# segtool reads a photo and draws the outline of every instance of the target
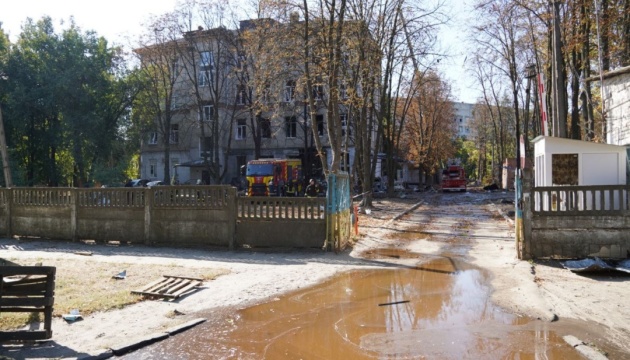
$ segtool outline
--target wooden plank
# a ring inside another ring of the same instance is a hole
[[[152,288],[147,290],[147,292],[158,292],[162,291],[163,288],[168,286],[176,280],[174,279],[166,278],[168,279],[165,279]]]
[[[176,297],[179,297],[191,289],[200,285],[200,283],[191,283],[186,286],[182,288],[178,291],[172,294]]]
[[[182,279],[194,280],[202,282],[204,281],[204,279],[192,277],[175,276],[169,275],[162,275],[165,277],[175,278]]]
[[[163,281],[163,278],[161,278],[149,284],[143,288],[137,291],[148,291],[150,289]]]
[[[26,276],[28,277],[14,278],[3,278],[2,281],[5,285],[6,286],[17,286],[26,284],[41,283],[46,283],[47,279],[46,277]]]
[[[152,296],[162,297],[177,298],[174,296],[169,294],[150,292],[144,292],[140,293],[138,292],[132,291],[132,293],[136,293],[138,294]]]
[[[46,289],[46,283],[37,283],[33,284],[28,284],[24,286],[10,286],[4,285],[2,290],[0,293],[3,297],[8,296],[18,296],[23,295],[44,296]]]
[[[183,279],[179,279],[179,281],[167,289],[165,289],[165,292],[171,294],[175,292],[181,288],[187,286],[190,282],[190,280]]]
[[[25,341],[50,339],[52,336],[52,330],[37,330],[35,331],[20,331],[4,332],[0,332],[0,341],[24,340]]]
[[[0,313],[5,312],[31,312],[35,313],[44,312],[47,310],[45,308],[21,307],[4,307],[0,308]]]
[[[157,280],[140,290],[136,290],[132,291],[133,294],[137,294],[149,296],[176,298],[193,288],[200,285],[204,280],[197,278],[177,276],[163,275],[163,278]]]
[[[165,293],[172,293],[174,289],[175,290],[178,289],[183,286],[185,286],[188,282],[188,280],[182,279],[175,279],[175,281],[174,282],[169,285],[171,286],[165,287],[162,291]]]
[[[44,266],[0,266],[0,276],[28,275],[43,275],[54,274],[56,270],[56,267]]]
[[[52,306],[54,302],[54,298],[50,297],[43,298],[0,298],[0,307],[11,307],[30,306],[37,307]]]

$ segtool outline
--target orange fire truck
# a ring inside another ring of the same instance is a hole
[[[247,180],[247,196],[283,196],[287,195],[298,196],[302,191],[303,182],[302,165],[300,159],[261,159],[257,160],[251,160],[247,163],[245,175]]]
[[[458,165],[451,165],[442,171],[442,181],[441,186],[443,192],[448,191],[459,191],[466,192],[466,177],[465,172],[463,167]]]

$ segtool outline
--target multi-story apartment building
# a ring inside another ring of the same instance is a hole
[[[339,105],[333,112],[329,112],[326,83],[315,80],[311,90],[316,111],[309,110],[302,72],[304,63],[289,52],[285,57],[248,53],[243,46],[248,31],[258,26],[259,22],[243,21],[239,30],[230,30],[223,28],[206,30],[200,29],[184,34],[182,38],[137,49],[136,53],[140,55],[143,69],[148,77],[161,78],[159,84],[153,80],[154,89],[149,88],[147,98],[154,92],[153,111],[145,111],[149,125],[141,147],[141,177],[149,179],[176,181],[180,183],[230,183],[238,179],[247,161],[259,158],[302,158],[305,176],[322,176],[321,161],[329,161],[327,125],[329,115],[337,116],[343,142],[342,170],[349,171],[354,161],[354,134],[346,82],[339,82]],[[325,159],[320,159],[315,148],[315,142],[319,138]],[[284,25],[271,20],[258,20],[276,26],[295,26],[294,22]],[[302,50],[296,46],[294,50],[298,53]]]
[[[456,124],[457,134],[458,137],[463,137],[470,138],[474,136],[472,128],[473,112],[474,104],[472,104],[461,102],[453,102],[455,116],[454,120]]]

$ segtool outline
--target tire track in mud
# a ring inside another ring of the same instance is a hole
[[[476,230],[481,227],[496,226],[496,220],[486,205],[489,200],[485,194],[465,193],[467,194],[433,194],[424,198],[422,204],[399,219],[392,222],[391,227],[396,230],[389,238],[410,241],[423,238],[428,241],[440,244],[440,251],[447,255],[465,256],[476,240],[475,235]]]

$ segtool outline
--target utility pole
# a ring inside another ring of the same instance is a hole
[[[6,139],[4,129],[2,112],[0,107],[0,151],[2,159],[3,167],[3,172],[5,180],[5,185],[7,188],[12,187],[12,180],[9,163]]]

